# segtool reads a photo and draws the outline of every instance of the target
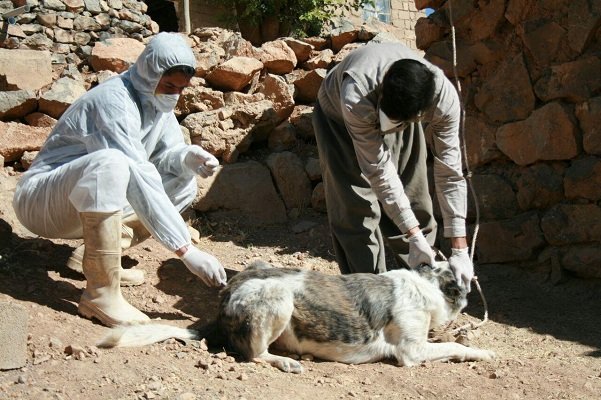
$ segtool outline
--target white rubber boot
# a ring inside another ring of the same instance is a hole
[[[85,248],[82,265],[84,274],[87,280],[86,288],[81,297],[78,310],[81,315],[89,319],[96,318],[103,324],[110,327],[121,325],[128,325],[150,321],[149,317],[128,303],[122,296],[120,287],[121,261],[121,245],[120,241],[121,211],[113,213],[84,212],[79,215],[82,221]]]
[[[124,251],[142,242],[151,236],[149,232],[134,213],[132,215],[122,219],[121,230],[121,249]],[[123,286],[137,286],[142,284],[145,278],[144,271],[136,268],[124,269],[122,267],[120,285]],[[85,245],[83,244],[74,249],[67,262],[67,266],[71,269],[78,272],[83,273],[82,266],[82,262],[85,249]]]

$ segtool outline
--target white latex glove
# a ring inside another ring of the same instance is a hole
[[[210,254],[204,252],[193,246],[189,246],[188,249],[180,258],[191,272],[199,277],[207,286],[213,287],[226,286],[227,277],[224,268],[216,258]]]
[[[219,166],[219,162],[216,157],[200,147],[193,144],[184,158],[184,164],[191,170],[202,177],[206,178],[213,175]]]
[[[409,248],[408,263],[410,268],[415,268],[421,264],[426,264],[434,267],[435,259],[434,252],[429,244],[426,239],[421,230],[416,233],[408,238],[409,244]]]
[[[448,260],[450,266],[459,284],[465,286],[470,292],[471,288],[470,283],[474,275],[473,264],[470,259],[469,255],[469,251],[467,247],[462,249],[457,249],[453,248],[450,258]]]

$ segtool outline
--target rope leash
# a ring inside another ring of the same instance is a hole
[[[453,72],[457,87],[460,103],[461,114],[460,117],[460,132],[462,144],[462,149],[463,157],[467,173],[467,182],[474,201],[476,216],[476,221],[473,234],[470,253],[470,260],[473,266],[473,260],[477,237],[479,232],[480,216],[480,211],[477,194],[472,183],[472,172],[470,168],[468,159],[465,132],[465,115],[466,115],[461,86],[457,70],[457,54],[455,28],[453,18],[452,0],[449,0],[449,20],[451,29],[451,33],[453,56]],[[488,308],[486,300],[476,275],[473,276],[472,281],[476,287],[482,299],[484,310],[483,320],[478,323],[468,323],[451,331],[452,335],[472,329],[476,329],[485,324],[488,320]]]

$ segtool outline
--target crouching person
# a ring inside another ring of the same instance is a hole
[[[30,168],[20,179],[13,202],[16,214],[25,227],[43,237],[68,239],[83,238],[83,246],[74,251],[68,263],[76,268],[80,265],[87,282],[78,307],[79,313],[87,318],[95,318],[108,326],[146,322],[149,318],[126,301],[121,294],[120,284],[140,284],[144,278],[141,270],[132,269],[124,270],[121,266],[122,251],[152,235],[163,245],[180,257],[189,270],[198,276],[209,286],[220,286],[226,283],[226,274],[220,262],[213,256],[191,245],[191,236],[180,213],[189,206],[196,196],[196,174],[207,177],[214,173],[219,164],[215,157],[198,146],[185,144],[173,110],[181,93],[188,85],[195,71],[194,53],[178,34],[161,33],[151,40],[132,67],[122,74],[106,81],[89,91],[70,106],[59,120]]]

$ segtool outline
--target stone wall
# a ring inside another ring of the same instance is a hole
[[[147,7],[143,1],[130,0],[0,0],[0,13],[25,5],[30,5],[30,11],[16,17],[17,24],[6,26],[8,35],[0,44],[0,48],[46,50],[52,52],[53,65],[79,64],[90,56],[92,48],[97,41],[113,38],[131,37],[141,41],[158,32],[158,25],[145,14]]]
[[[390,0],[391,8],[391,24],[403,30],[403,38],[402,42],[413,49],[417,49],[416,45],[415,28],[418,19],[425,16],[425,13],[416,9],[414,1],[410,0]]]
[[[417,44],[426,57],[443,68],[449,77],[453,78],[453,61],[449,19],[453,16],[457,39],[457,71],[461,84],[466,113],[465,128],[468,162],[474,172],[473,183],[479,198],[481,222],[477,245],[478,263],[514,263],[548,268],[554,279],[560,280],[567,271],[581,276],[601,278],[601,2],[589,0],[493,0],[482,2],[463,0],[415,0],[418,9],[429,7],[436,9],[435,13],[418,21],[416,26]],[[475,205],[470,203],[471,222],[475,223]]]
[[[254,224],[291,223],[296,231],[310,229],[311,225],[300,219],[307,213],[326,211],[321,174],[311,119],[317,91],[327,71],[342,60],[350,51],[371,41],[398,41],[403,33],[393,26],[374,20],[357,26],[349,21],[342,21],[323,37],[310,37],[302,40],[283,38],[255,47],[237,32],[220,28],[197,28],[190,35],[182,34],[192,48],[197,60],[196,76],[192,79],[191,86],[184,91],[175,110],[184,136],[188,142],[201,145],[221,160],[222,167],[219,173],[209,179],[199,180],[199,195],[193,206],[197,212],[219,220],[230,217],[241,223]],[[14,27],[21,30],[40,15],[57,14],[55,21],[40,32],[48,43],[45,49],[28,48],[28,37],[10,36],[11,48],[0,49],[0,163],[10,173],[17,174],[27,169],[60,116],[85,91],[108,78],[127,69],[142,51],[148,37],[114,37],[110,27],[101,31],[82,31],[99,38],[82,45],[67,44],[69,52],[62,63],[49,36],[57,29],[59,18],[79,18],[56,10],[49,13],[46,2],[37,5],[33,17],[21,20]],[[81,16],[97,20],[92,12],[81,10]],[[89,46],[90,50],[84,53],[81,46]],[[62,5],[75,0],[62,0]]]
[[[400,40],[409,47],[416,49],[414,28],[417,20],[424,15],[424,12],[416,9],[413,0],[390,0],[391,12],[391,18],[390,23],[396,27],[402,29],[402,34]],[[203,27],[210,27],[214,26],[221,27],[228,27],[221,16],[227,11],[216,6],[215,3],[208,0],[198,0],[194,1],[190,1],[190,17],[192,29]],[[184,31],[183,12],[183,0],[176,0],[180,24],[180,31]],[[357,17],[361,17],[358,13]]]

